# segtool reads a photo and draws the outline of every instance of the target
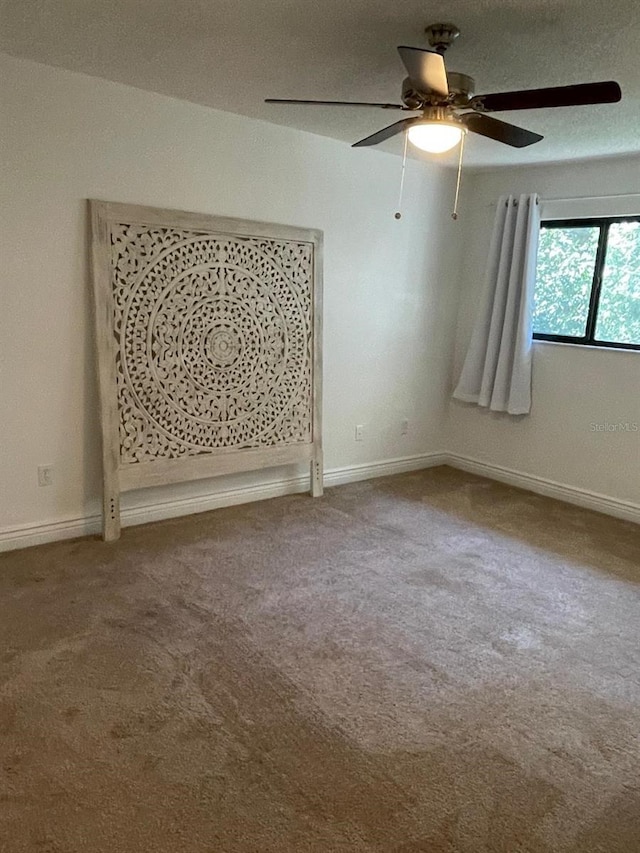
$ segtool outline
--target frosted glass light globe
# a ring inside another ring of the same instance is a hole
[[[412,125],[408,130],[409,141],[415,146],[430,153],[443,153],[451,149],[460,142],[464,131],[459,125],[452,123],[439,121],[437,122],[429,122]]]

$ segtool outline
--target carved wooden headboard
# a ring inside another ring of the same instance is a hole
[[[103,535],[107,541],[118,538],[120,530],[120,495],[122,491],[292,463],[310,462],[312,495],[322,494],[321,387],[321,231],[91,200],[94,298],[102,431],[104,496]]]

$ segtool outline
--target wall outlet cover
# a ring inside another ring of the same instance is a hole
[[[38,482],[39,486],[49,486],[53,484],[53,479],[54,469],[52,465],[43,465],[38,467],[37,471],[38,475]]]

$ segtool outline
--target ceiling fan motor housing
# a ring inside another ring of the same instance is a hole
[[[423,110],[423,116],[415,121],[420,124],[424,121],[436,123],[461,124],[459,117],[453,107],[449,106],[426,106]]]
[[[446,103],[456,106],[466,106],[474,93],[475,81],[467,75],[454,72],[448,72],[449,96]],[[420,91],[408,76],[403,80],[402,89],[402,101],[408,108],[418,110],[430,106],[443,104],[442,97],[434,93]]]
[[[449,84],[450,100],[454,105],[458,106],[467,104],[473,96],[475,91],[475,82],[473,78],[463,73],[448,71],[447,75]]]

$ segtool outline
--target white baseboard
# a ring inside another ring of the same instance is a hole
[[[325,486],[330,487],[358,481],[407,472],[441,465],[448,464],[447,454],[436,452],[412,456],[397,458],[374,463],[369,463],[328,470],[324,475]]]
[[[526,490],[619,518],[640,524],[640,505],[631,501],[624,501],[592,491],[564,484],[545,478],[485,462],[480,460],[454,453],[445,453],[446,463],[452,467],[495,480]]]
[[[630,501],[624,501],[590,491],[454,453],[435,452],[326,470],[323,480],[327,488],[363,480],[443,465],[447,465],[520,488],[640,524],[640,505]],[[131,526],[178,516],[198,513],[222,507],[304,492],[309,489],[309,477],[300,477],[225,490],[205,495],[125,508],[121,512],[122,526]],[[0,552],[66,539],[97,534],[101,531],[101,519],[98,514],[81,518],[72,518],[36,525],[26,525],[0,530]]]
[[[222,507],[263,500],[307,491],[309,487],[309,476],[302,476],[283,480],[224,490],[205,495],[125,508],[121,512],[122,527],[132,526],[179,516],[203,512]],[[96,515],[79,518],[71,518],[42,524],[17,526],[0,530],[0,552],[66,539],[97,534],[101,532],[101,517]],[[428,453],[377,462],[343,467],[325,471],[324,483],[327,488],[352,482],[446,464],[446,455],[441,453]]]
[[[0,529],[0,552],[38,545],[60,540],[76,538],[94,534],[101,530],[101,519],[99,515],[64,519],[58,521],[39,524],[22,525]]]

